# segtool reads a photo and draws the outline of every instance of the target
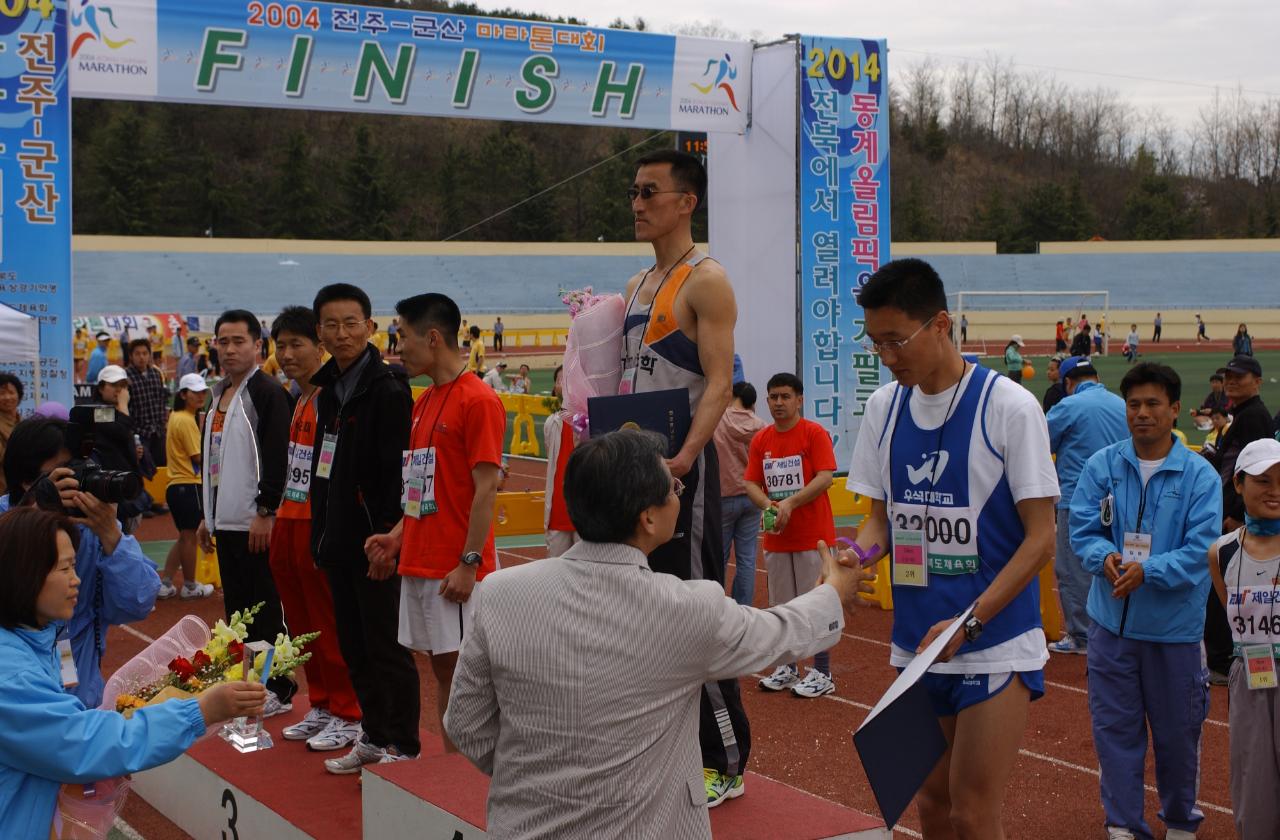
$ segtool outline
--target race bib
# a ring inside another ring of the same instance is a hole
[[[74,658],[69,639],[57,640],[56,647],[59,659],[62,684],[65,689],[70,689],[78,686],[78,673],[75,665]]]
[[[966,507],[940,507],[894,504],[890,518],[895,535],[900,532],[920,534],[924,563],[928,573],[944,575],[960,575],[975,574],[980,570],[981,562],[977,549],[975,522],[978,516],[977,509]],[[927,585],[927,574],[923,583],[905,585]]]
[[[1228,587],[1227,613],[1233,631],[1235,655],[1244,656],[1243,649],[1254,644],[1270,646],[1274,655],[1280,652],[1280,589],[1268,579],[1260,586]]]
[[[333,433],[326,433],[323,438],[319,459],[316,464],[315,474],[317,478],[328,479],[331,474],[332,466],[336,450],[337,435]]]
[[[771,500],[781,500],[798,493],[804,486],[802,458],[799,454],[778,458],[766,458],[763,463],[766,493]]]
[[[291,442],[289,452],[289,462],[286,485],[284,495],[287,500],[301,503],[307,500],[309,493],[314,447]]]
[[[219,485],[221,454],[222,432],[216,432],[211,434],[211,450],[209,462],[209,470],[210,482],[215,488]]]
[[[402,467],[402,490],[401,505],[405,515],[415,518],[436,513],[438,509],[434,486],[437,462],[437,451],[434,446],[405,452]]]

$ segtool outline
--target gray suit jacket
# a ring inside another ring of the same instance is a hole
[[[729,678],[812,655],[836,644],[845,621],[835,589],[826,584],[784,605],[763,611],[737,605],[717,583],[651,573],[643,553],[631,546],[583,542],[563,555],[490,574],[473,592],[474,618],[461,646],[444,728],[461,751],[492,779],[488,803],[488,836],[495,838],[710,838],[698,738],[699,687],[704,682]]]

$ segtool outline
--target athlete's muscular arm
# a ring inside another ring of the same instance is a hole
[[[732,380],[734,345],[734,329],[736,325],[737,309],[733,290],[722,267],[711,260],[705,260],[696,267],[685,287],[685,299],[694,314],[699,357],[706,381],[706,389],[694,415],[686,441],[676,457],[667,461],[672,474],[679,477],[688,473],[697,457],[710,440],[719,421],[732,399]]]
[[[855,542],[864,553],[876,546],[880,546],[876,552],[876,561],[887,553],[889,544],[889,525],[885,500],[871,499],[871,510],[858,528]],[[845,550],[840,552],[838,559],[841,564],[854,567],[860,566],[862,561],[852,550]]]
[[[1025,532],[1024,539],[1009,561],[978,599],[974,614],[985,624],[1002,611],[1039,573],[1052,557],[1055,532],[1054,517],[1054,498],[1047,497],[1025,499],[1015,504]],[[923,651],[954,619],[948,618],[935,624],[924,637],[917,651]],[[948,661],[959,649],[965,641],[964,633],[956,633],[941,654],[938,661]]]

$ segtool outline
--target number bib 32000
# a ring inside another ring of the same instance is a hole
[[[796,494],[804,487],[802,456],[794,455],[778,458],[764,458],[763,469],[766,493],[770,499],[777,501]]]
[[[404,451],[402,463],[402,490],[401,505],[405,515],[415,519],[436,513],[438,509],[435,494],[435,477],[437,461],[437,451],[434,446],[420,449]]]
[[[894,503],[891,508],[890,518],[895,540],[900,533],[919,535],[907,540],[908,544],[918,545],[922,555],[918,562],[923,564],[925,574],[901,575],[894,569],[894,584],[927,586],[928,575],[968,575],[978,573],[981,564],[976,542],[976,524],[979,511],[972,508],[948,508]],[[915,555],[910,550],[904,557],[904,563],[915,561]],[[898,562],[898,551],[895,543],[895,567]]]

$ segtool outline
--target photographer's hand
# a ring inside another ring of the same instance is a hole
[[[86,526],[98,537],[104,553],[108,555],[113,554],[122,536],[122,532],[117,517],[117,505],[104,502],[90,494],[76,490],[70,502],[82,511],[84,517],[71,517],[72,521]]]
[[[48,477],[59,492],[60,500],[64,507],[71,507],[76,505],[75,497],[79,491],[79,483],[74,477],[74,471],[66,467],[58,467],[49,472]]]

